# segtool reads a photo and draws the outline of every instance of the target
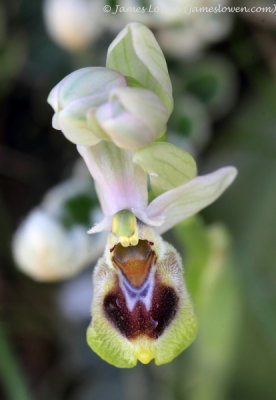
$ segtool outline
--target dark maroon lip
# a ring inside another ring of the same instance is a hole
[[[114,266],[118,271],[116,282],[113,289],[105,296],[103,303],[104,312],[107,318],[122,335],[129,339],[134,339],[140,336],[146,336],[152,339],[157,339],[164,331],[174,317],[177,311],[178,301],[178,297],[174,289],[161,283],[155,270],[157,263],[157,258],[156,254],[152,248],[153,243],[144,240],[140,240],[136,246],[123,247],[120,243],[116,245],[111,249],[112,255],[112,262]]]
[[[116,291],[114,290],[105,296],[103,304],[104,313],[108,319],[119,332],[129,340],[135,339],[141,336],[146,336],[151,339],[157,339],[171,322],[176,314],[179,299],[175,291],[172,287],[166,286],[160,283],[156,282],[151,301],[151,306],[148,311],[141,300],[136,303],[134,308],[130,311],[127,306],[124,294],[118,283]]]

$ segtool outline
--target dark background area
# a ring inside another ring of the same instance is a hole
[[[154,365],[138,366],[131,370],[120,370],[108,365],[91,352],[85,341],[85,331],[90,319],[76,322],[69,320],[59,311],[55,300],[61,284],[36,283],[17,269],[12,257],[11,244],[13,233],[30,210],[39,204],[43,195],[49,188],[69,176],[73,163],[77,158],[75,147],[51,127],[52,111],[46,101],[49,91],[63,77],[75,69],[90,65],[104,65],[106,49],[112,38],[111,32],[103,32],[96,42],[79,52],[71,53],[57,46],[47,35],[42,17],[42,2],[34,0],[14,0],[0,4],[0,252],[0,371],[2,382],[0,397],[7,400],[40,399],[63,400],[120,399],[181,399],[208,400],[216,397],[193,396],[193,389],[197,382],[188,376],[193,360],[193,346],[169,365],[158,367]],[[218,43],[209,46],[201,56],[195,59],[179,59],[166,56],[175,91],[175,104],[185,92],[195,96],[205,104],[212,126],[210,137],[197,152],[200,174],[224,165],[235,165],[239,171],[238,179],[222,198],[202,213],[206,223],[223,222],[232,236],[233,266],[240,298],[237,304],[240,314],[238,334],[232,350],[233,361],[220,399],[272,400],[276,398],[275,378],[276,328],[275,314],[276,298],[275,294],[276,160],[276,20],[263,15],[246,16],[233,14],[233,26],[228,36]],[[209,95],[213,88],[204,77],[197,80],[191,74],[200,66],[206,71],[206,62],[214,57],[225,59],[232,66],[234,73],[223,74],[224,89],[217,85],[218,101],[211,103]],[[187,125],[177,122],[177,115],[172,117],[170,126],[178,127],[178,135],[188,136]],[[234,86],[235,92],[231,104],[220,111],[221,105],[227,104]]]

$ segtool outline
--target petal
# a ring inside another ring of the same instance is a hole
[[[100,140],[105,138],[105,135],[99,136],[102,133],[96,129],[91,130],[91,125],[89,125],[87,119],[86,114],[93,104],[93,100],[94,96],[91,96],[73,101],[59,112],[54,115],[53,122],[53,127],[62,131],[66,138],[72,142],[76,144],[85,145],[93,145],[99,142]]]
[[[237,171],[235,167],[225,167],[207,175],[197,177],[188,183],[164,193],[151,202],[146,211],[149,219],[164,215],[165,219],[164,224],[157,228],[158,233],[162,233],[168,230],[178,223],[195,214],[216,200],[234,180],[237,174]]]
[[[147,182],[146,175],[143,170],[132,162],[132,153],[118,148],[110,142],[102,142],[92,147],[78,146],[78,151],[83,158],[90,172],[96,183],[96,187],[103,210],[105,214],[110,216],[121,210],[134,208],[145,209],[147,202]]]
[[[123,248],[119,245],[111,250],[107,247],[104,257],[100,259],[94,271],[93,278],[94,293],[92,307],[92,321],[87,333],[87,341],[90,346],[101,358],[114,365],[121,368],[129,368],[135,366],[138,360],[145,365],[153,359],[157,365],[169,362],[189,346],[196,336],[196,322],[191,301],[187,293],[183,276],[182,262],[174,248],[155,234],[154,243],[150,243],[146,240],[140,240],[137,246]],[[139,274],[134,268],[139,263]]]
[[[152,92],[144,89],[127,87],[125,88],[114,89],[111,94],[109,102],[105,104],[96,111],[95,116],[101,126],[108,134],[112,140],[117,146],[128,149],[132,149],[144,146],[162,135],[166,127],[168,116],[167,110],[159,98]]]
[[[95,95],[102,96],[102,102],[107,100],[110,89],[120,86],[126,86],[125,78],[118,72],[102,67],[86,67],[73,72],[60,81],[51,91],[47,100],[56,112],[61,110],[66,105],[72,101],[84,97]]]
[[[161,49],[151,31],[144,25],[137,23],[130,23],[121,31],[109,47],[107,58],[107,66],[122,73],[124,76],[128,76],[133,78],[140,82],[146,89],[150,89],[158,95],[166,106],[169,113],[171,113],[173,106],[172,91],[171,82],[169,77],[165,59]]]
[[[92,131],[94,135],[104,140],[108,140],[110,139],[106,132],[103,130],[96,118],[95,115],[97,109],[96,108],[92,108],[86,112],[87,127]]]
[[[170,190],[187,182],[195,177],[197,172],[196,164],[192,156],[187,152],[169,143],[161,142],[153,143],[144,148],[135,151],[133,161],[146,171],[149,174],[151,186],[154,192],[158,194]]]
[[[147,143],[149,136],[150,138],[149,132],[141,120],[136,119],[133,115],[121,109],[121,113],[118,115],[115,114],[119,107],[118,102],[107,103],[97,110],[95,115],[99,124],[103,130],[107,133],[109,137],[113,142],[117,146],[123,149],[134,149]]]
[[[98,233],[104,231],[111,231],[112,219],[111,217],[105,217],[98,223],[97,223],[91,227],[87,233],[90,234]]]
[[[155,227],[159,226],[163,224],[165,220],[165,218],[164,216],[160,216],[150,219],[152,218],[149,218],[145,210],[141,210],[134,208],[131,209],[131,210],[134,215],[141,221],[145,224],[150,226]]]

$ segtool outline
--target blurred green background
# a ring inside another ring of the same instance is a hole
[[[228,33],[191,54],[184,49],[172,54],[164,48],[175,94],[175,111],[169,123],[169,139],[195,153],[201,174],[225,165],[235,165],[239,171],[238,178],[226,193],[201,216],[177,227],[168,237],[183,254],[187,283],[195,304],[200,326],[198,338],[192,346],[169,365],[157,367],[153,364],[145,366],[139,365],[131,370],[120,370],[108,365],[91,352],[85,341],[85,333],[89,320],[89,310],[83,312],[84,318],[74,318],[61,311],[57,301],[64,292],[65,283],[37,283],[18,270],[12,257],[11,242],[15,230],[30,211],[39,204],[46,191],[69,176],[77,156],[75,147],[51,127],[52,111],[45,101],[50,90],[65,75],[78,68],[93,65],[104,65],[107,46],[126,21],[117,15],[91,19],[95,33],[78,49],[61,48],[47,33],[43,16],[43,2],[35,0],[4,0],[0,5],[0,222],[0,398],[7,400],[87,400],[98,399],[225,400],[229,399],[272,400],[276,398],[276,293],[275,289],[276,171],[276,16],[268,13],[248,14],[232,14]],[[149,25],[157,35],[168,27],[148,20]],[[76,303],[84,294],[73,282],[65,291],[77,291]],[[91,266],[84,278],[90,280]],[[259,1],[258,5],[273,4]],[[193,26],[196,21],[184,22]],[[114,6],[115,2],[105,2]]]

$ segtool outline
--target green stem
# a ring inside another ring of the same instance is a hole
[[[14,355],[4,327],[0,321],[0,373],[3,386],[5,392],[8,400],[34,400],[30,393],[24,380],[22,372],[20,368]]]

